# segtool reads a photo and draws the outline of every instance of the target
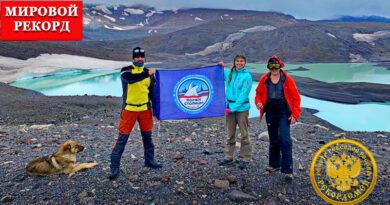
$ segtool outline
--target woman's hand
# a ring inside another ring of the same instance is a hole
[[[291,115],[289,119],[291,124],[294,124],[298,121]]]
[[[225,111],[225,116],[229,115],[231,112],[232,111],[228,108],[226,108]]]
[[[222,60],[218,62],[218,65],[223,66],[225,69],[226,66],[223,60]]]
[[[260,101],[258,104],[256,104],[257,109],[259,110],[263,109],[263,105]]]

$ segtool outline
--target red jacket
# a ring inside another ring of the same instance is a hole
[[[297,120],[300,118],[301,110],[300,105],[301,99],[297,88],[295,83],[293,79],[287,72],[288,71],[283,70],[283,74],[284,74],[286,79],[284,83],[283,88],[284,95],[290,110],[292,112],[292,116]],[[266,105],[267,99],[267,90],[266,81],[269,77],[270,76],[270,72],[266,72],[266,73],[262,75],[259,81],[259,83],[256,89],[255,103],[256,105],[260,102],[262,103],[263,107],[264,108],[260,110],[260,122],[264,113],[264,109]]]

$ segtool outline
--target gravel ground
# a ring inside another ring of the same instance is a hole
[[[390,133],[382,132],[345,132],[314,116],[312,110],[304,109],[301,122],[292,126],[294,166],[295,179],[291,182],[286,182],[281,174],[277,172],[270,174],[265,171],[268,160],[268,138],[262,136],[266,128],[265,122],[259,123],[258,119],[251,119],[249,128],[253,149],[253,161],[247,170],[241,170],[235,165],[227,167],[220,167],[216,164],[222,159],[226,133],[225,118],[219,118],[185,121],[155,122],[153,133],[156,147],[156,159],[165,166],[160,170],[153,170],[143,167],[143,151],[138,126],[132,133],[123,156],[120,177],[115,181],[109,181],[107,177],[109,170],[109,157],[117,132],[117,121],[119,116],[120,98],[88,96],[70,97],[46,97],[41,95],[3,86],[1,91],[8,94],[0,100],[1,109],[0,114],[0,203],[9,204],[238,204],[326,204],[314,191],[309,180],[309,169],[312,156],[325,142],[342,137],[358,140],[370,149],[378,163],[378,182],[372,193],[362,204],[390,204],[390,198],[390,137]],[[24,169],[27,163],[34,158],[53,153],[66,139],[73,139],[87,148],[77,156],[79,162],[95,161],[100,164],[92,169],[78,173],[70,178],[66,174],[46,177],[28,177]]]

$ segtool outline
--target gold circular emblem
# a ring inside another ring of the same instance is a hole
[[[339,139],[330,142],[321,147],[316,153],[313,158],[310,169],[310,180],[317,194],[328,203],[333,204],[356,204],[362,201],[372,192],[377,180],[377,167],[375,159],[369,150],[359,142],[348,139]]]

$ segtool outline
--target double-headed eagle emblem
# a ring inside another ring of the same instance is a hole
[[[358,177],[361,171],[361,164],[360,159],[354,156],[349,156],[344,152],[341,156],[333,156],[326,161],[326,172],[332,187],[340,191],[347,191],[351,189],[351,186],[358,186],[359,182],[356,178]]]

